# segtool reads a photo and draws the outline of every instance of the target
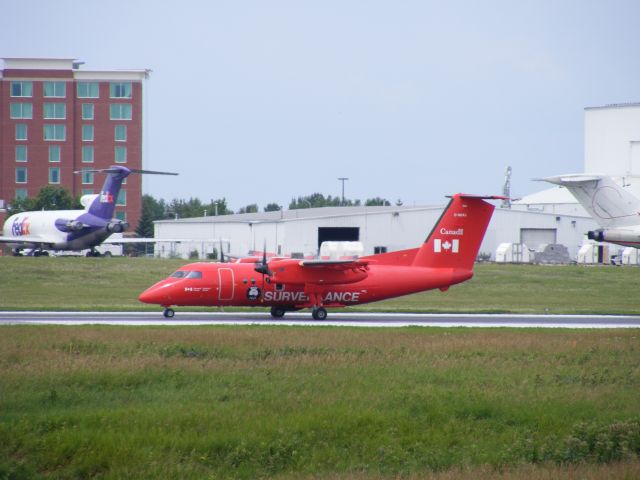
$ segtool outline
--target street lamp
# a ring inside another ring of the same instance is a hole
[[[344,183],[347,179],[348,180],[350,179],[346,177],[339,177],[338,180],[342,182],[342,195],[341,206],[344,206],[345,202],[344,189]]]

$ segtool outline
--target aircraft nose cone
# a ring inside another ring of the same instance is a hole
[[[160,293],[156,287],[150,287],[140,294],[138,298],[140,302],[152,304],[159,304],[163,303],[163,299],[164,295]]]

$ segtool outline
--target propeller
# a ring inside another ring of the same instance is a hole
[[[220,238],[219,240],[220,246],[219,250],[220,254],[219,259],[220,263],[226,263],[225,257],[224,256],[222,240]]]
[[[266,250],[266,239],[264,243],[263,253],[263,257],[261,261],[257,263],[255,267],[255,271],[262,274],[263,276],[263,282],[264,280],[264,275],[271,276],[273,273],[269,268],[268,266]]]

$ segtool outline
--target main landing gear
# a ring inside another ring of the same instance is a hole
[[[292,310],[297,310],[299,309],[294,309],[277,306],[272,306],[270,312],[271,316],[275,318],[280,318],[284,317],[285,313]],[[321,321],[327,319],[327,310],[322,307],[312,307],[312,316],[314,320],[319,320]]]
[[[319,320],[321,321],[326,319],[327,317],[327,311],[325,308],[321,307],[313,307],[312,312],[312,316],[314,320]]]
[[[175,312],[172,308],[168,308],[168,307],[163,310],[163,314],[165,318],[173,318],[175,314]]]

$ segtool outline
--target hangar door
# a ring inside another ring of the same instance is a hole
[[[542,244],[556,244],[557,230],[555,229],[522,228],[520,231],[520,243],[524,243],[529,249],[537,249]]]
[[[359,227],[318,227],[318,249],[323,241],[359,241]]]

